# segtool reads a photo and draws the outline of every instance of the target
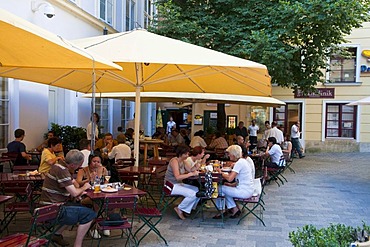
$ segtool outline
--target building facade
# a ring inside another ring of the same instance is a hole
[[[348,51],[348,55],[344,56],[332,56],[328,62],[329,65],[326,71],[326,82],[317,86],[317,93],[308,95],[303,95],[299,92],[292,92],[292,90],[273,87],[273,97],[282,100],[287,105],[273,110],[272,119],[276,121],[285,128],[285,132],[290,130],[291,125],[297,120],[301,120],[302,136],[302,143],[304,144],[306,152],[370,152],[370,106],[351,106],[345,105],[351,102],[369,96],[370,92],[370,58],[367,53],[370,49],[370,22],[365,22],[362,28],[354,29],[351,34],[347,37],[348,43],[342,45]]]
[[[22,0],[16,1],[6,0],[0,2],[1,8],[66,39],[71,40],[106,34],[131,30],[137,28],[147,28],[155,12],[155,8],[152,0]],[[91,99],[81,97],[77,92],[25,81],[0,77],[0,150],[4,151],[8,142],[14,139],[13,133],[15,129],[20,128],[25,129],[26,135],[24,142],[28,148],[34,148],[42,142],[44,133],[50,128],[51,123],[75,126],[86,127],[90,120],[91,112]],[[116,134],[118,125],[125,127],[126,122],[134,116],[134,103],[116,99],[96,99],[96,111],[101,117],[101,132],[109,132]],[[142,104],[142,114],[143,124],[148,134],[153,133],[155,120],[152,116],[155,112],[155,104]],[[46,15],[50,8],[55,14]]]

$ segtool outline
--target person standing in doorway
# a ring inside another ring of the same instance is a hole
[[[303,158],[306,156],[302,154],[301,147],[299,140],[300,136],[300,122],[298,121],[296,121],[295,124],[292,125],[291,130],[291,136],[292,148],[292,152],[291,156],[294,157],[294,152],[297,151],[299,158]]]
[[[252,150],[256,147],[257,143],[257,136],[259,129],[260,128],[256,125],[256,121],[257,120],[253,119],[250,126],[248,127],[249,139],[251,145],[250,145],[249,149]]]
[[[167,123],[166,133],[169,134],[171,133],[172,129],[176,129],[176,121],[175,123],[172,116],[170,116],[170,119]]]
[[[87,126],[86,133],[87,131],[87,139],[90,140],[92,139],[93,134],[92,125],[94,124],[91,122],[94,121],[95,125],[95,140],[98,140],[99,130],[98,125],[100,120],[100,116],[96,113],[93,113],[93,118],[92,120]]]

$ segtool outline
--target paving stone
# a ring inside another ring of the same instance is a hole
[[[158,227],[170,246],[183,247],[193,246],[208,247],[242,246],[251,247],[282,247],[291,246],[288,236],[290,232],[307,224],[312,224],[318,227],[326,227],[333,223],[338,223],[361,227],[363,221],[370,225],[369,207],[370,203],[370,153],[324,153],[322,154],[307,154],[306,159],[294,159],[292,166],[296,174],[287,171],[283,174],[289,181],[280,186],[273,182],[266,186],[264,200],[266,204],[263,216],[266,226],[265,227],[251,215],[247,217],[237,226],[237,220],[226,219],[223,229],[217,224],[217,220],[209,219],[214,215],[214,211],[205,213],[208,225],[199,224],[199,218],[193,220],[189,219],[183,221],[179,220],[173,209],[169,208]],[[18,215],[16,222],[9,227],[9,233],[27,231],[29,226],[29,215]],[[151,233],[141,242],[140,246],[150,247],[165,246],[162,240]],[[109,239],[102,241],[101,246],[124,246],[125,240],[114,241]],[[64,233],[66,239],[72,244],[75,237],[77,226],[71,230]],[[83,246],[91,246],[91,239],[87,236]],[[94,241],[92,246],[96,246],[98,241]],[[134,231],[136,226],[138,222],[134,222]]]

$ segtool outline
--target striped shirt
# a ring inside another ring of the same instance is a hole
[[[65,187],[72,185],[72,177],[67,167],[63,165],[59,164],[54,164],[51,168],[49,172],[45,175],[45,179],[43,184],[42,191],[40,199],[40,203],[44,204],[60,202],[65,202],[70,198],[70,194]]]

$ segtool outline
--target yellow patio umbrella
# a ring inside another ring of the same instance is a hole
[[[110,79],[104,76],[98,79],[97,92],[132,92],[135,88],[135,111],[136,115],[135,122],[135,129],[139,129],[140,105],[140,92],[178,92],[201,93],[232,94],[267,97],[271,97],[271,87],[270,78],[267,69],[264,65],[201,47],[177,40],[154,34],[144,30],[137,30],[128,32],[94,37],[74,41],[79,45],[90,51],[103,55],[124,68],[120,73],[107,72],[116,76],[115,80],[124,81],[125,85],[109,84]],[[139,149],[139,137],[135,134],[134,149],[137,166],[138,165]],[[55,85],[62,84],[63,80],[55,83]]]
[[[107,69],[120,71],[122,68],[107,59],[80,48],[59,36],[45,30],[0,8],[0,28],[1,32],[0,39],[0,77],[7,77],[37,82],[52,85],[53,81],[56,81],[61,78],[70,78],[70,83],[75,84],[80,76],[89,86],[90,91],[94,93],[95,77],[95,73],[103,74]],[[95,101],[92,99],[92,111],[94,112]],[[73,89],[65,84],[62,88]]]

